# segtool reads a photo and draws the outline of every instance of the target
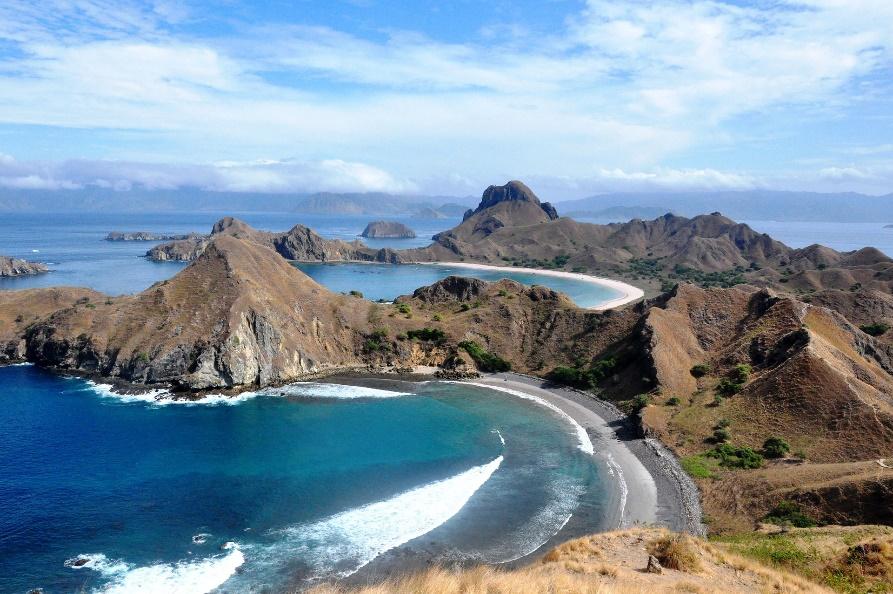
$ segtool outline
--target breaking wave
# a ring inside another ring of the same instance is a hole
[[[206,558],[197,561],[143,566],[135,566],[120,560],[110,560],[103,554],[81,555],[65,562],[66,567],[78,570],[88,569],[97,572],[107,581],[99,588],[93,591],[108,594],[122,594],[136,592],[151,594],[204,594],[217,588],[229,579],[245,561],[244,554],[235,543],[229,542],[224,545],[225,555]]]
[[[553,411],[569,422],[576,432],[579,444],[579,449],[585,453],[590,455],[594,455],[594,447],[588,434],[585,429],[571,416],[559,407],[544,399],[518,390],[477,382],[449,382],[452,383],[459,383],[463,385],[470,385],[507,393],[525,399],[533,401]]]

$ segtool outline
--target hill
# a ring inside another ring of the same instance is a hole
[[[852,192],[834,193],[800,192],[764,190],[730,191],[609,193],[573,200],[558,201],[558,206],[565,212],[597,211],[612,207],[641,207],[659,204],[670,210],[688,216],[719,210],[738,220],[812,221],[865,222],[875,223],[887,219],[893,195],[871,196]]]
[[[569,541],[550,551],[539,560],[525,567],[510,569],[479,567],[462,569],[437,567],[415,574],[395,576],[377,583],[349,587],[326,585],[310,590],[314,594],[332,594],[350,592],[365,594],[403,594],[430,593],[457,594],[471,592],[484,592],[498,594],[542,594],[556,592],[601,594],[655,592],[720,592],[737,593],[768,592],[791,593],[822,593],[832,591],[785,570],[779,570],[731,552],[728,547],[711,544],[702,540],[671,534],[659,529],[640,528],[626,531],[604,533]],[[665,566],[648,571],[650,555]]]
[[[37,274],[41,273],[48,272],[48,268],[43,264],[5,256],[0,256],[0,277],[16,276]]]

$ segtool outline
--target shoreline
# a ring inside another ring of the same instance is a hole
[[[610,496],[614,511],[608,516],[609,525],[599,532],[630,528],[639,525],[663,525],[674,531],[703,536],[707,532],[702,522],[699,493],[693,481],[682,469],[674,455],[657,440],[640,436],[636,425],[612,404],[580,391],[552,384],[538,378],[509,372],[485,375],[475,379],[454,381],[495,390],[523,392],[526,396],[514,395],[544,401],[538,404],[557,408],[574,423],[585,430],[595,449],[593,459],[605,463],[605,473],[616,478],[613,482],[616,488]],[[367,585],[385,577],[419,571],[438,564],[473,566],[479,563],[474,558],[460,554],[437,554],[426,550],[424,535],[383,553],[353,574],[338,581],[352,585]],[[511,568],[527,565],[538,559],[546,552],[566,541],[595,531],[565,521],[550,538],[531,551],[514,559],[488,565]]]
[[[452,266],[472,269],[533,274],[569,279],[610,288],[620,292],[621,296],[606,301],[594,306],[580,308],[596,311],[604,311],[622,306],[643,299],[645,294],[642,289],[621,281],[582,273],[522,267],[512,267],[477,263],[455,262],[406,262],[413,264],[420,264],[436,266]]]

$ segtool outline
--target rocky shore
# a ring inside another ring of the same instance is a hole
[[[106,241],[118,242],[119,241],[172,241],[190,239],[201,237],[201,234],[196,233],[182,234],[172,234],[154,233],[145,231],[127,232],[114,231],[109,233],[105,238]]]
[[[44,264],[28,261],[23,259],[13,258],[5,256],[0,256],[0,277],[7,277],[38,274],[48,272],[48,268]]]

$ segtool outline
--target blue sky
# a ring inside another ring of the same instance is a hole
[[[233,191],[378,191],[475,195],[486,185],[520,177],[548,199],[572,198],[607,191],[698,190],[763,188],[893,193],[893,3],[889,0],[697,0],[387,1],[381,0],[172,2],[92,0],[4,0],[0,5],[0,188],[191,187]]]

